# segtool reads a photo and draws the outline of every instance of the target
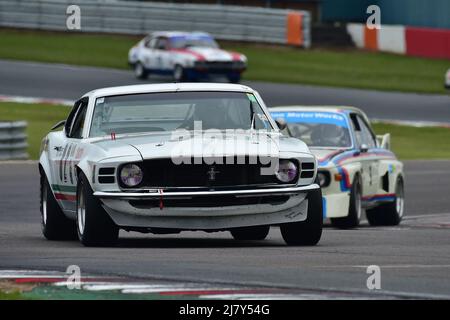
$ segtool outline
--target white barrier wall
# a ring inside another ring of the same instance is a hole
[[[347,23],[347,31],[350,35],[356,47],[360,48],[364,48],[364,29],[362,24],[353,23],[349,23],[348,25]]]
[[[405,26],[386,25],[382,25],[380,29],[368,29],[365,24],[355,23],[349,23],[347,26],[347,30],[351,37],[354,43],[358,48],[362,48],[400,54],[407,54],[406,31]]]
[[[406,54],[405,30],[405,26],[383,26],[378,32],[378,48],[380,51],[393,52],[391,53]]]

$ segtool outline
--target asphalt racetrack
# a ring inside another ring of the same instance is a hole
[[[317,87],[298,85],[279,84],[249,81],[242,82],[259,91],[268,106],[287,105],[347,105],[359,107],[365,111],[370,118],[397,120],[442,122],[450,123],[450,95],[439,95],[404,93],[384,92],[365,90]],[[54,98],[75,100],[88,91],[98,88],[111,86],[157,82],[171,82],[170,78],[158,78],[150,77],[147,81],[137,80],[131,70],[120,70],[38,63],[18,62],[0,60],[0,95],[14,95],[32,97]]]
[[[39,180],[36,162],[0,162],[0,269],[66,270],[69,265],[79,265],[82,271],[99,275],[114,275],[147,279],[202,282],[225,285],[261,286],[286,290],[302,290],[318,297],[391,297],[450,298],[450,161],[413,161],[405,163],[406,181],[406,217],[399,227],[371,227],[365,222],[356,230],[338,230],[326,227],[318,247],[286,247],[278,229],[273,227],[266,241],[234,241],[227,232],[211,234],[199,232],[188,232],[177,235],[146,235],[122,232],[119,244],[116,248],[84,248],[77,242],[53,242],[45,240],[41,234],[39,207]],[[370,117],[397,120],[450,122],[450,95],[425,95],[264,83],[244,81],[249,85],[258,90],[269,106],[295,104],[332,104],[355,105],[366,111]],[[0,61],[0,95],[8,95],[75,100],[87,91],[104,86],[146,83],[135,79],[132,72],[97,68],[9,61]],[[378,265],[381,269],[381,290],[367,290],[367,265]],[[151,78],[147,82],[163,82],[171,79]]]
[[[176,235],[149,235],[121,232],[119,246],[112,248],[86,248],[77,242],[54,242],[45,240],[40,231],[38,174],[36,162],[16,163],[0,162],[0,269],[66,270],[69,265],[79,265],[82,271],[99,275],[110,275],[151,279],[155,281],[174,280],[182,283],[190,281],[214,284],[277,288],[283,290],[299,290],[317,298],[367,297],[420,298],[450,298],[450,197],[450,161],[406,162],[406,217],[399,227],[369,227],[365,222],[356,230],[338,230],[326,227],[318,247],[286,247],[278,229],[273,227],[266,241],[234,241],[228,232],[210,234],[199,232],[187,232]],[[367,290],[367,265],[378,265],[381,270],[381,290]]]

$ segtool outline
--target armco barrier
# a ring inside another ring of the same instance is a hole
[[[162,30],[195,31],[202,31],[209,32],[218,39],[227,40],[261,42],[309,47],[311,42],[310,37],[310,14],[306,11],[298,11],[252,7],[234,6],[144,2],[130,1],[58,0],[0,0],[0,26],[7,27],[28,28],[46,30],[67,30],[66,23],[67,17],[66,10],[69,5],[79,5],[81,13],[81,32],[91,32],[133,34],[139,35]]]
[[[450,59],[450,30],[425,28],[420,28],[405,26],[394,26],[382,25],[380,29],[369,29],[363,24],[352,23],[347,25],[347,30],[356,46],[360,48],[379,51],[390,52],[415,56],[433,58],[443,58]]]
[[[28,157],[27,150],[26,152],[28,146],[27,141],[27,136],[25,132],[27,125],[28,124],[24,121],[8,122],[0,121],[0,160],[23,159],[27,159]]]

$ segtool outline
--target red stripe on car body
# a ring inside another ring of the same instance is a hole
[[[185,49],[171,49],[168,51],[174,52],[188,54],[195,56],[198,59],[196,60],[202,61],[206,60],[205,57],[201,54],[191,50]]]

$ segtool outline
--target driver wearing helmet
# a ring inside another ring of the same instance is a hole
[[[319,124],[321,125],[316,125],[311,134],[311,138],[312,144],[316,146],[333,147],[343,147],[348,146],[349,140],[348,131],[341,127],[336,125],[330,124]]]

